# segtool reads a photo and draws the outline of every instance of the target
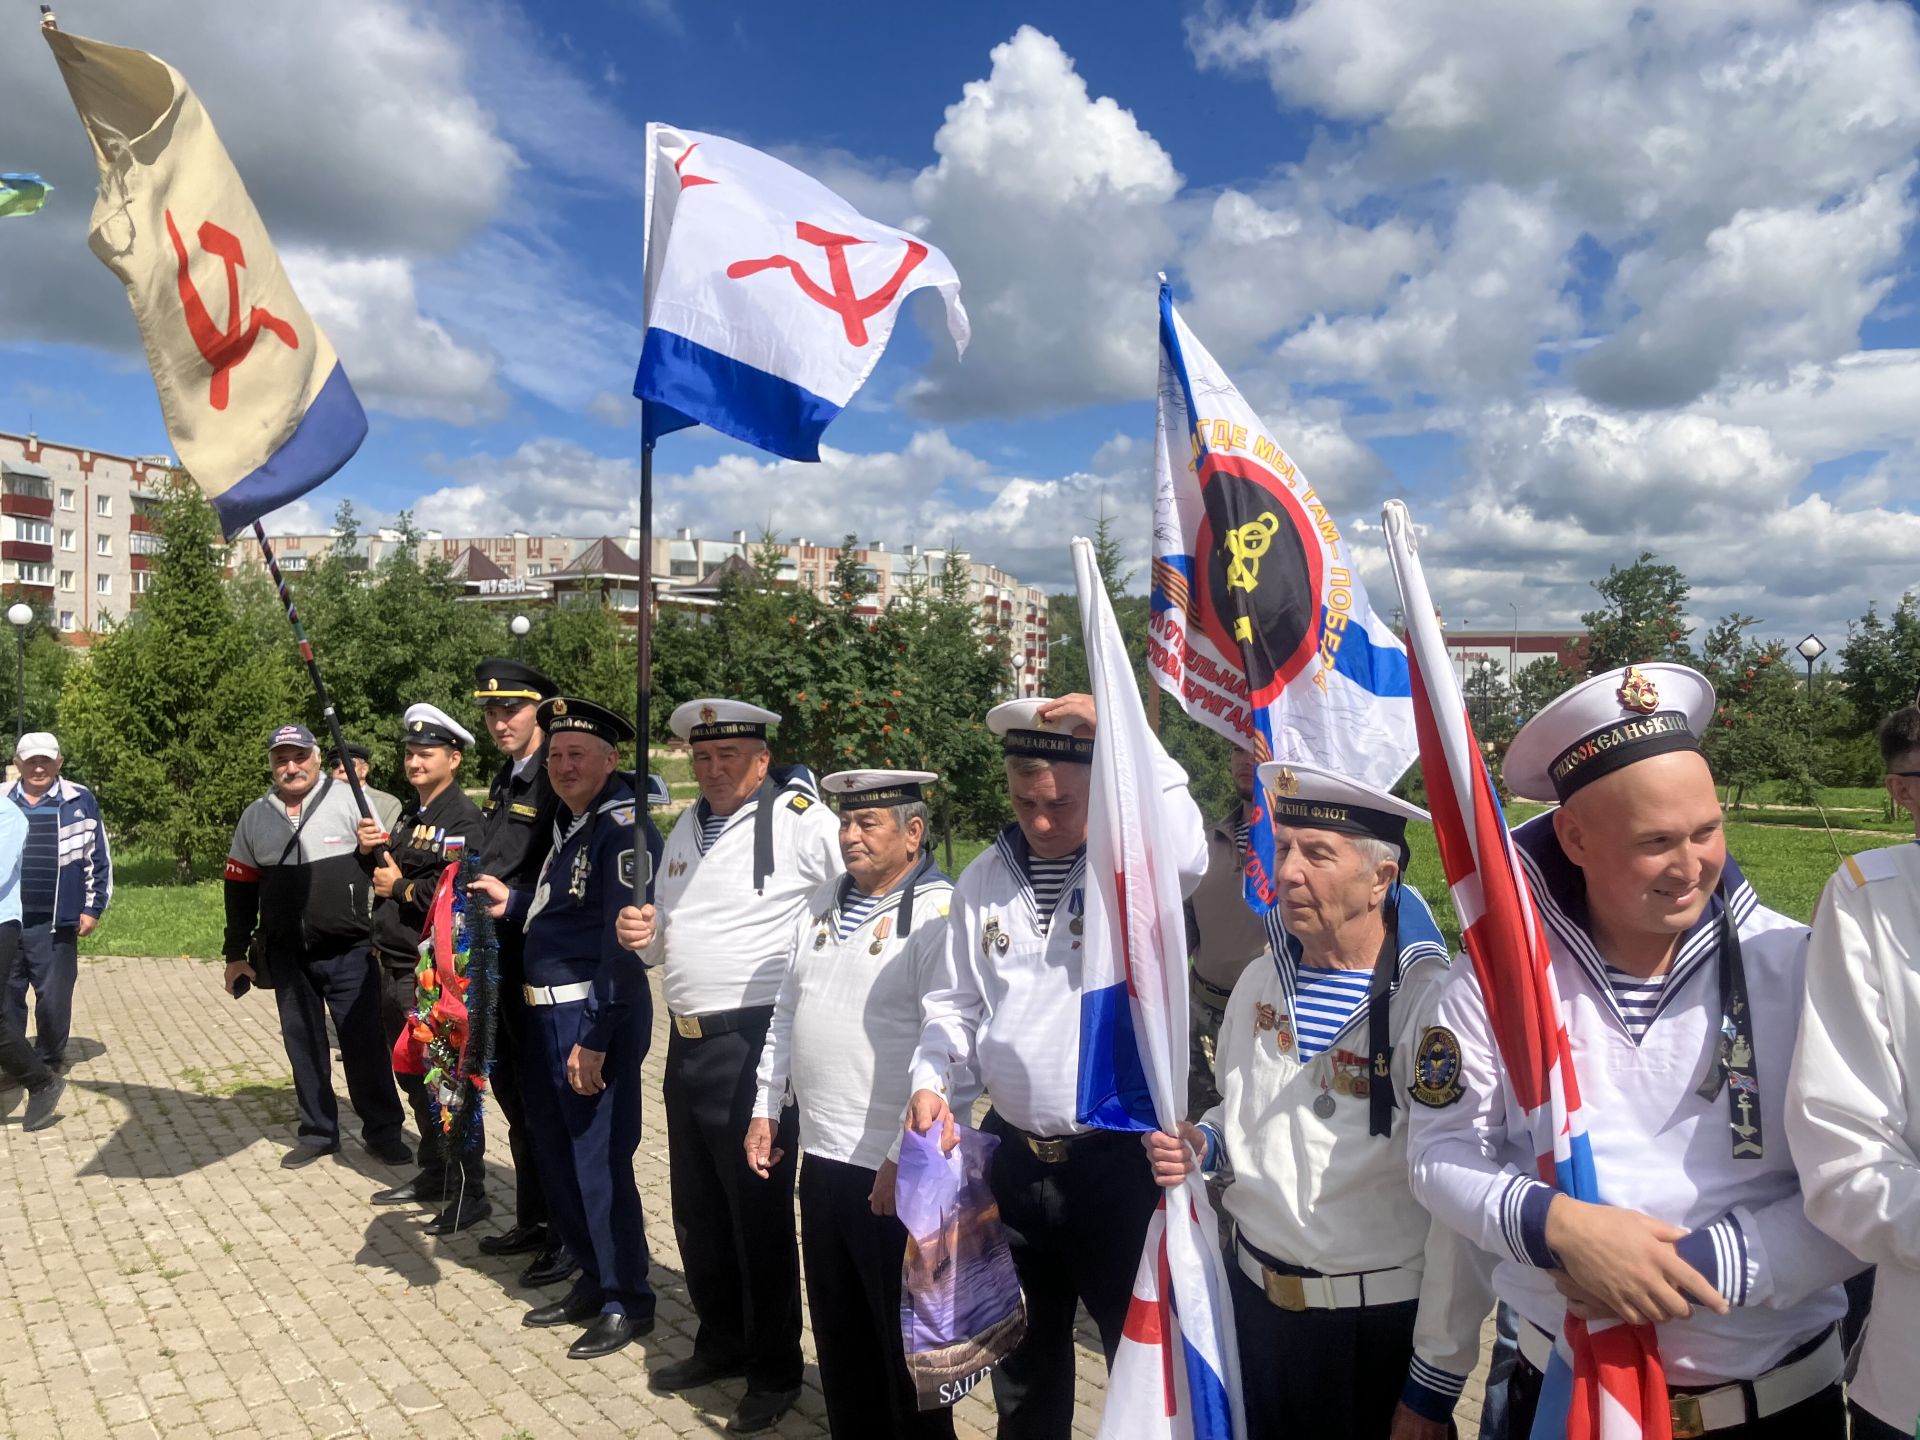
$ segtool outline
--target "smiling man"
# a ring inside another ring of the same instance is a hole
[[[1561,803],[1514,833],[1547,934],[1597,1172],[1610,1204],[1583,1204],[1537,1180],[1531,1142],[1490,1035],[1486,1004],[1471,966],[1451,971],[1436,1022],[1421,1035],[1409,1150],[1414,1192],[1436,1217],[1501,1258],[1494,1286],[1519,1317],[1520,1361],[1511,1380],[1508,1435],[1530,1434],[1550,1353],[1567,1313],[1655,1325],[1672,1401],[1673,1435],[1748,1440],[1839,1440],[1846,1425],[1841,1389],[1843,1281],[1861,1265],[1808,1222],[1784,1127],[1787,1080],[1801,1014],[1807,929],[1762,906],[1726,850],[1719,797],[1697,737],[1715,708],[1712,684],[1685,666],[1649,664],[1596,676],[1547,706],[1516,735],[1505,761],[1506,784],[1519,798]]]

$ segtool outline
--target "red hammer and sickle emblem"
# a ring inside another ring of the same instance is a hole
[[[213,367],[209,395],[210,405],[217,411],[228,408],[230,372],[246,359],[263,327],[292,349],[299,349],[298,335],[290,324],[258,306],[250,307],[243,328],[238,275],[247,262],[239,239],[211,221],[201,224],[197,237],[203,251],[224,261],[227,281],[227,319],[224,331],[216,326],[190,275],[188,254],[170,210],[164,214],[168,233],[178,260],[178,285],[187,326],[202,357]]]
[[[831,292],[821,288],[797,261],[781,254],[762,260],[739,261],[727,267],[728,278],[742,279],[769,269],[783,268],[790,271],[804,295],[839,315],[849,344],[860,347],[869,342],[865,321],[892,304],[909,274],[929,254],[928,247],[908,239],[906,254],[890,279],[866,298],[856,294],[845,255],[848,246],[869,243],[857,237],[833,233],[802,221],[795,225],[800,241],[821,247],[827,252]]]

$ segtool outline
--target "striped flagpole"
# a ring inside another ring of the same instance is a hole
[[[322,708],[323,715],[335,754],[339,755],[356,804],[363,818],[374,818],[356,769],[347,753],[345,739],[335,710],[318,667],[310,640],[305,633],[288,585],[281,571],[262,523],[255,519],[252,528],[296,639],[299,650]]]

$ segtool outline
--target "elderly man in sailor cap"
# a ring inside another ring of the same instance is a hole
[[[473,735],[436,706],[416,703],[403,716],[404,770],[416,798],[402,809],[389,837],[377,819],[363,819],[358,826],[359,852],[370,871],[375,898],[371,921],[372,945],[381,976],[381,1020],[389,1050],[400,1035],[416,1000],[418,948],[442,868],[458,859],[480,839],[481,813],[459,786],[459,771]],[[485,1193],[484,1141],[479,1138],[450,1165],[423,1076],[402,1074],[398,1078],[419,1129],[418,1172],[412,1180],[373,1195],[377,1204],[420,1203],[443,1206],[427,1228],[438,1235],[463,1231],[491,1213]]]
[[[1520,1360],[1511,1381],[1508,1435],[1530,1433],[1552,1347],[1567,1313],[1654,1325],[1671,1397],[1673,1435],[1818,1440],[1846,1433],[1841,1389],[1843,1281],[1861,1266],[1809,1222],[1784,1131],[1787,1078],[1801,1016],[1807,929],[1764,907],[1727,853],[1719,797],[1697,737],[1715,708],[1711,683],[1685,666],[1649,663],[1595,676],[1541,710],[1511,742],[1503,773],[1514,796],[1560,804],[1513,833],[1546,932],[1595,1166],[1609,1204],[1583,1204],[1537,1179],[1533,1146],[1490,1032],[1487,1003],[1471,966],[1454,967],[1419,1047],[1409,1152],[1414,1193],[1436,1217],[1500,1257],[1494,1286],[1518,1315]]]
[[[859,770],[829,774],[821,784],[839,807],[839,845],[848,873],[821,884],[795,926],[788,965],[758,1069],[754,1116],[745,1139],[748,1166],[763,1177],[783,1158],[776,1134],[790,1096],[797,1102],[800,1141],[806,1156],[798,1181],[802,1257],[830,1430],[837,1437],[953,1434],[950,1409],[920,1410],[905,1367],[901,1326],[901,1270],[907,1236],[893,1209],[896,1164],[923,995],[939,977],[952,884],[923,850],[930,823],[924,788],[939,778],[929,771]]]
[[[922,1032],[914,1060],[910,1122],[918,1133],[950,1120],[959,1088],[976,1074],[993,1101],[981,1128],[1000,1137],[990,1175],[1029,1310],[1027,1337],[992,1375],[1001,1437],[1067,1437],[1074,1413],[1074,1310],[1083,1301],[1099,1330],[1109,1364],[1119,1344],[1145,1230],[1158,1195],[1146,1156],[1132,1136],[1080,1124],[1077,1101],[1087,820],[1096,713],[1090,695],[1008,701],[988,712],[988,730],[1001,737],[1015,821],[956,881],[941,985],[925,997]],[[1187,775],[1162,752],[1157,758],[1160,782],[1173,799],[1174,833],[1154,837],[1163,861],[1176,867],[1189,894],[1206,868],[1207,851],[1201,818],[1186,790]]]
[[[642,1132],[642,1064],[651,1040],[652,998],[642,961],[617,935],[616,919],[636,887],[650,888],[660,841],[619,767],[618,744],[634,739],[635,729],[625,718],[589,700],[555,696],[541,703],[536,716],[547,739],[547,772],[558,802],[551,847],[531,894],[485,874],[473,881],[473,892],[493,899],[493,913],[524,925],[525,1101],[553,1227],[583,1270],[566,1297],[526,1312],[522,1324],[535,1329],[580,1323],[588,1328],[568,1349],[570,1359],[593,1359],[612,1354],[654,1327],[656,1304],[633,1161]]]
[[[681,814],[665,846],[656,917],[649,907],[622,915],[621,941],[664,959],[664,986],[673,1026],[664,1072],[672,1203],[690,1297],[699,1320],[692,1356],[651,1372],[650,1387],[665,1394],[744,1374],[748,1387],[728,1425],[733,1434],[769,1430],[798,1396],[802,1375],[799,1263],[792,1215],[797,1138],[794,1111],[786,1108],[773,1145],[782,1155],[763,1177],[749,1169],[741,1146],[754,1110],[755,1076],[798,924],[819,888],[843,871],[835,825],[804,767],[772,767],[766,733],[778,714],[738,700],[706,697],[679,705],[668,722],[675,735],[689,743],[700,799]]]
[[[1293,1432],[1332,1440],[1444,1440],[1456,1399],[1474,1363],[1480,1326],[1492,1305],[1489,1257],[1428,1215],[1410,1193],[1406,1162],[1408,1099],[1420,1086],[1417,1039],[1431,1018],[1449,967],[1444,941],[1423,897],[1405,882],[1407,824],[1427,814],[1391,795],[1310,765],[1268,763],[1258,768],[1273,807],[1277,904],[1269,922],[1271,948],[1234,985],[1220,1030],[1214,1079],[1223,1098],[1194,1125],[1143,1137],[1162,1185],[1177,1185],[1190,1168],[1233,1170],[1223,1203],[1235,1229],[1230,1284],[1249,1432],[1257,1436]]]

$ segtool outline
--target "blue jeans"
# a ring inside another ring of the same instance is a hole
[[[6,1001],[10,1026],[16,1035],[27,1035],[27,1000],[29,984],[34,992],[36,1031],[32,1041],[37,1056],[50,1067],[61,1064],[69,1039],[73,996],[77,981],[77,930],[72,927],[57,928],[51,919],[21,926],[21,946],[8,975]]]
[[[1485,1387],[1479,1440],[1506,1440],[1508,1432],[1509,1384],[1518,1359],[1517,1334],[1518,1316],[1506,1303],[1500,1302],[1496,1317],[1496,1336]]]

